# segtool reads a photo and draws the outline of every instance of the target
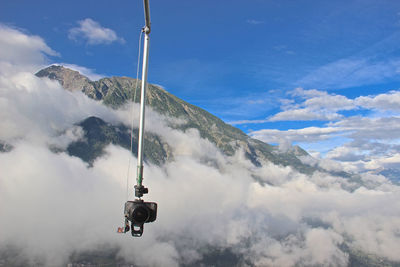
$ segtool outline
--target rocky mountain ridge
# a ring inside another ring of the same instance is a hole
[[[184,131],[191,128],[197,129],[202,137],[213,143],[226,155],[233,155],[237,149],[241,148],[245,150],[246,157],[252,161],[254,165],[259,166],[264,161],[269,161],[277,165],[290,166],[304,173],[312,173],[316,168],[302,163],[298,156],[309,155],[299,147],[295,147],[287,152],[282,153],[275,147],[258,140],[251,138],[239,129],[225,123],[220,119],[204,110],[186,102],[169,93],[161,87],[149,84],[146,97],[146,103],[156,111],[167,116],[182,119],[186,122],[176,127],[180,130]],[[136,91],[136,102],[140,101],[140,86],[136,86],[137,80],[126,77],[118,77],[104,78],[97,81],[92,81],[78,72],[61,66],[53,65],[39,71],[36,75],[40,77],[45,77],[58,81],[67,90],[73,91],[80,90],[89,97],[96,100],[102,100],[104,104],[116,109],[133,99]],[[95,141],[86,119],[79,124],[84,125],[85,137],[92,144],[92,148],[103,144],[114,143],[127,148],[129,137],[114,139],[110,137],[121,131],[121,125],[110,125],[106,127],[98,127],[97,130],[103,137]],[[154,163],[160,164],[171,156],[159,139],[155,144],[155,138],[147,136],[145,142],[147,142],[146,148],[151,146],[155,153],[147,153],[147,159]],[[78,147],[76,143],[72,143],[68,149],[69,153],[85,160],[90,163],[96,157],[87,157],[74,148]],[[89,121],[101,123],[101,118],[93,119]],[[101,155],[100,151],[92,152],[96,155]],[[157,153],[164,155],[160,158]],[[108,131],[108,135],[101,131]]]

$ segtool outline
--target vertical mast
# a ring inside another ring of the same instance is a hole
[[[143,29],[142,29],[145,34],[144,41],[143,61],[142,70],[141,98],[140,107],[139,137],[138,144],[138,155],[137,178],[137,184],[135,187],[135,196],[140,198],[141,197],[148,192],[148,188],[143,187],[142,183],[143,179],[143,148],[144,138],[145,116],[146,90],[147,88],[148,63],[149,49],[149,36],[151,29],[150,15],[149,4],[149,0],[144,0],[144,5],[145,25]]]
[[[119,233],[125,233],[131,230],[132,236],[137,237],[142,236],[144,229],[144,224],[155,221],[157,216],[157,203],[153,202],[145,202],[141,198],[144,194],[148,193],[148,189],[142,185],[143,177],[143,165],[144,143],[145,112],[147,81],[148,67],[149,45],[150,23],[149,0],[144,0],[145,24],[142,31],[145,35],[143,57],[141,90],[140,113],[139,129],[138,148],[137,184],[134,186],[137,199],[133,201],[127,201],[124,207],[125,227],[119,227],[117,231]],[[127,181],[129,177],[129,170],[128,174]]]

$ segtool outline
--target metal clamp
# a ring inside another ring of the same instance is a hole
[[[148,188],[147,188],[142,185],[139,186],[137,185],[134,186],[135,190],[135,196],[139,198],[141,198],[143,195],[148,193]]]

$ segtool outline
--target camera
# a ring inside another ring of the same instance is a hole
[[[141,199],[137,199],[133,201],[127,201],[125,204],[125,219],[131,222],[131,230],[132,236],[140,237],[143,233],[144,223],[152,222],[156,220],[157,212],[157,203],[153,202],[145,202]]]

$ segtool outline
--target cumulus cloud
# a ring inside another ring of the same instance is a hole
[[[385,110],[400,111],[400,91],[396,91],[392,90],[394,91],[389,91],[388,93],[372,96],[362,96],[358,97],[355,99],[355,103],[359,106],[366,108],[380,110]]]
[[[51,153],[48,144],[61,142],[64,147],[71,141],[82,137],[82,131],[73,124],[88,116],[98,116],[112,123],[130,125],[128,108],[114,111],[86,98],[81,92],[72,93],[61,88],[56,82],[39,78],[26,71],[20,72],[14,69],[13,76],[0,76],[1,138],[13,143],[13,150],[0,154],[0,229],[7,229],[0,236],[0,251],[12,246],[18,248],[19,256],[32,265],[53,266],[66,265],[71,254],[99,249],[102,244],[116,249],[118,258],[142,266],[174,266],[199,262],[210,249],[222,250],[227,249],[238,255],[241,265],[268,266],[309,266],[313,265],[344,266],[348,263],[350,250],[357,250],[399,262],[400,188],[378,175],[361,175],[358,181],[316,172],[311,177],[288,168],[265,162],[257,168],[244,156],[244,151],[238,150],[235,155],[228,157],[219,152],[215,145],[202,138],[196,130],[190,129],[185,132],[170,128],[167,118],[150,110],[146,115],[148,130],[157,134],[174,149],[175,159],[162,166],[144,165],[144,183],[151,190],[145,199],[159,202],[158,218],[154,223],[146,224],[143,237],[134,241],[130,235],[117,235],[114,230],[123,222],[123,205],[126,200],[126,172],[128,161],[135,162],[135,158],[124,148],[109,145],[105,156],[97,159],[91,169],[79,159],[64,153]],[[133,178],[129,177],[128,183],[132,190]],[[308,135],[321,129],[309,129]],[[133,199],[133,189],[127,198]]]
[[[372,118],[357,116],[353,116],[334,123],[329,124],[333,127],[338,127],[344,130],[352,131],[351,137],[359,139],[372,140],[396,140],[399,138],[396,133],[398,133],[400,129],[400,117],[390,117]]]
[[[281,111],[265,119],[247,120],[241,120],[232,122],[230,123],[235,125],[242,124],[250,124],[280,121],[309,121],[313,120],[324,121],[335,121],[344,117],[338,111],[349,110],[357,108],[353,100],[347,98],[341,95],[328,94],[327,92],[314,89],[308,90],[301,88],[297,88],[287,93],[291,98],[279,99]],[[265,100],[257,98],[259,103],[264,104]]]
[[[300,98],[300,101],[295,102],[289,99],[283,99],[281,109],[284,110],[268,118],[271,121],[297,120],[304,121],[310,120],[329,121],[333,121],[341,119],[343,116],[337,112],[339,111],[355,109],[356,107],[353,100],[349,99],[344,96],[340,95],[329,94],[326,92],[313,89],[311,90],[305,90],[302,88],[297,88],[289,93],[289,95],[294,98]]]
[[[339,165],[341,164],[346,169],[353,172],[370,171],[379,172],[385,169],[400,169],[399,146],[376,142],[365,142],[361,144],[358,142],[349,142],[333,149],[326,154],[324,158],[335,160]]]
[[[301,109],[296,109],[283,111],[276,114],[269,118],[269,121],[306,121],[313,120],[324,121],[337,120],[343,117],[337,113],[327,112],[322,109],[300,108]]]
[[[29,70],[33,71],[40,66],[42,66],[48,62],[47,56],[59,56],[59,53],[50,48],[41,37],[24,33],[18,29],[10,27],[0,23],[0,69],[3,73],[12,67],[23,66],[25,70]]]
[[[256,124],[265,123],[269,121],[268,119],[262,119],[260,120],[244,120],[232,121],[228,123],[232,125],[249,124]]]
[[[246,19],[246,23],[254,25],[264,24],[266,22],[264,21],[252,19],[248,19],[247,21]]]
[[[269,118],[270,121],[298,120],[300,121],[307,120],[335,121],[344,118],[342,114],[338,113],[344,111],[363,109],[378,111],[382,112],[389,111],[398,112],[400,108],[400,92],[395,90],[377,95],[362,96],[350,99],[342,95],[330,94],[327,92],[313,89],[309,90],[306,90],[302,88],[297,88],[289,93],[292,99],[282,99],[281,111]]]
[[[290,129],[285,131],[281,130],[273,129],[264,129],[250,132],[250,136],[268,143],[278,143],[280,144],[286,142],[315,142],[329,139],[333,136],[342,133],[342,129],[331,127],[324,127],[326,128],[318,127],[307,127],[309,128],[297,129]]]
[[[400,113],[399,90],[394,90],[376,95],[361,96],[351,99],[344,96],[314,89],[308,90],[297,88],[288,93],[289,97],[281,100],[281,111],[264,120],[246,120],[235,122],[236,124],[249,123],[265,123],[279,121],[301,121],[314,120],[325,122],[322,126],[286,130],[264,129],[250,132],[251,136],[266,142],[277,143],[286,147],[293,143],[303,145],[318,146],[322,140],[337,144],[333,147],[323,149],[328,152],[320,163],[329,167],[333,160],[341,161],[344,169],[355,172],[369,170],[374,166],[376,170],[381,170],[388,166],[383,162],[400,152],[399,137]],[[345,116],[346,112],[352,112],[353,116]],[[394,164],[390,166],[398,166]]]
[[[107,28],[103,27],[97,22],[89,18],[83,19],[85,20],[78,21],[79,27],[70,28],[68,37],[72,40],[78,40],[82,38],[84,40],[90,45],[109,44],[115,42],[125,43],[125,39],[118,37],[114,30]]]

